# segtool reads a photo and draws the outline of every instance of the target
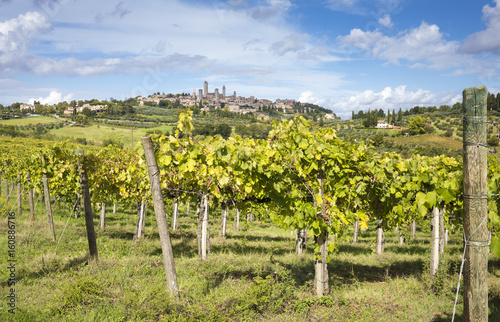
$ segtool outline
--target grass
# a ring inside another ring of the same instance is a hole
[[[51,117],[41,116],[36,117],[16,118],[14,118],[6,120],[1,120],[0,118],[0,124],[7,125],[22,126],[27,125],[46,124],[58,122],[62,122],[62,120],[57,118]]]
[[[452,313],[461,252],[460,231],[451,236],[438,276],[432,282],[428,276],[428,266],[430,234],[426,228],[419,229],[417,239],[408,241],[406,245],[399,245],[393,231],[386,232],[385,252],[377,256],[372,251],[375,232],[373,227],[361,233],[359,243],[355,244],[340,239],[337,252],[332,255],[329,264],[330,294],[318,299],[313,294],[314,255],[312,251],[312,238],[308,239],[308,253],[300,258],[294,252],[295,237],[291,232],[279,229],[264,220],[240,224],[243,228],[237,232],[229,222],[227,238],[219,236],[219,210],[213,212],[210,224],[212,253],[206,261],[200,261],[197,257],[196,224],[192,213],[188,215],[181,206],[180,229],[171,232],[180,296],[178,301],[169,298],[166,289],[161,250],[154,215],[150,209],[147,214],[145,239],[132,243],[136,219],[136,207],[120,205],[115,215],[108,206],[105,230],[96,229],[99,258],[98,265],[87,261],[87,244],[84,218],[71,218],[66,229],[64,228],[71,212],[69,205],[60,201],[54,208],[54,224],[59,245],[49,239],[44,206],[37,196],[36,222],[30,223],[26,203],[23,213],[16,218],[16,321],[23,321],[250,321],[254,320],[283,321],[449,321]],[[490,321],[500,317],[500,259],[490,257],[489,266]],[[1,294],[8,294],[8,271],[3,267],[0,271]],[[8,313],[5,297],[0,304],[0,320],[13,321],[14,317]],[[0,245],[7,245],[7,224],[0,225]],[[462,321],[462,298],[457,307],[457,321]],[[7,263],[7,251],[0,252],[1,263]],[[3,210],[4,192],[3,188],[0,204]],[[12,197],[7,210],[13,207]]]
[[[103,125],[93,125],[86,127],[66,126],[66,127],[49,131],[49,133],[61,138],[84,138],[90,141],[100,144],[102,143],[103,138],[110,138],[118,141],[126,147],[130,147],[132,138],[131,128]],[[163,132],[172,130],[172,126],[160,126],[146,129],[133,129],[133,137],[134,147],[141,145],[140,141],[142,137],[146,136],[146,132],[158,129]]]
[[[440,147],[458,150],[458,149],[462,149],[463,142],[461,141],[433,134],[423,134],[423,135],[403,137],[401,135],[400,137],[386,138],[393,141],[393,143],[402,144],[417,145],[435,147]]]

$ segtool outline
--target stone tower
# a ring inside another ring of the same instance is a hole
[[[204,83],[204,95],[207,96],[208,94],[208,83],[206,80]]]
[[[217,87],[215,90],[215,100],[219,100],[219,91]]]
[[[225,85],[223,85],[222,90],[222,97],[225,98],[226,96],[226,90]]]
[[[203,100],[203,94],[202,89],[199,89],[199,93],[198,98],[200,102]]]

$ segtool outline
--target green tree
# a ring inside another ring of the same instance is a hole
[[[418,115],[413,117],[408,121],[407,128],[408,126],[408,132],[412,135],[422,134],[426,132],[426,119]]]
[[[380,147],[383,143],[384,139],[383,135],[379,132],[372,136],[373,145],[377,147]]]
[[[496,135],[492,135],[487,141],[487,144],[491,146],[498,146],[499,144],[499,140],[497,136]]]

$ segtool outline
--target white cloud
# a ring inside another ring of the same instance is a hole
[[[392,28],[393,24],[391,20],[391,19],[390,15],[386,14],[380,17],[378,21],[379,25],[386,28]]]
[[[404,110],[417,105],[422,106],[439,106],[445,104],[452,105],[461,99],[460,94],[454,93],[438,93],[427,90],[419,89],[412,91],[408,90],[406,85],[401,85],[394,88],[388,87],[378,92],[372,90],[368,90],[348,95],[338,100],[330,99],[325,99],[322,106],[330,109],[339,116],[345,119],[350,117],[352,111],[382,109],[385,111],[388,109],[393,109],[397,110],[401,108]],[[313,93],[303,93],[301,98],[314,98]]]
[[[271,51],[277,55],[282,56],[288,52],[295,52],[302,51],[306,48],[302,41],[308,38],[308,35],[291,34],[279,41],[274,43],[270,47]]]
[[[41,97],[37,98],[39,99],[31,98],[27,101],[31,104],[33,104],[35,100],[36,101],[40,102],[42,104],[46,104],[50,105],[58,103],[64,101],[69,101],[72,99],[73,95],[72,93],[67,95],[63,97],[61,92],[55,91],[51,91],[49,95],[46,97]]]
[[[422,22],[420,26],[393,37],[385,36],[379,30],[366,32],[358,29],[352,29],[349,35],[337,38],[342,45],[358,48],[365,51],[370,55],[376,58],[382,59],[394,64],[398,64],[403,61],[407,61],[419,64],[433,68],[440,69],[459,66],[464,60],[456,53],[459,46],[458,42],[445,40],[437,25],[432,25]],[[422,65],[414,65],[411,67],[418,67]]]
[[[302,92],[301,95],[298,100],[299,101],[303,103],[310,103],[322,106],[325,104],[326,100],[315,97],[313,92],[311,91],[304,91],[306,92]]]
[[[486,29],[469,35],[460,48],[461,51],[465,53],[478,54],[484,52],[493,52],[500,55],[500,10],[499,1],[495,0],[495,6],[493,7],[487,4],[483,8],[483,19],[486,25]]]
[[[288,0],[267,0],[267,5],[259,6],[255,7],[250,10],[250,15],[255,19],[260,21],[269,19],[276,16],[280,16],[288,10],[291,6],[291,2]]]
[[[0,53],[17,53],[26,51],[27,48],[32,39],[37,33],[46,31],[50,28],[50,24],[46,21],[44,16],[36,12],[29,12],[25,14],[21,14],[16,18],[11,19],[4,22],[0,22]]]

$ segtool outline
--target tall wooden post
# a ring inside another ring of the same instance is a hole
[[[54,228],[52,212],[50,200],[50,193],[47,175],[44,169],[45,164],[45,160],[43,156],[41,157],[42,167],[42,178],[44,189],[45,202],[49,228],[51,237],[53,241],[56,241],[55,231]]]
[[[105,213],[106,209],[105,202],[102,202],[101,204],[101,208],[99,221],[98,225],[99,229],[104,229],[105,223]]]
[[[384,236],[382,223],[382,219],[377,219],[376,241],[375,253],[378,254],[382,254],[382,253],[384,249]]]
[[[316,236],[316,242],[320,249],[315,260],[315,279],[314,283],[316,294],[319,297],[329,294],[329,279],[327,263],[327,258],[328,250],[327,252],[328,240],[328,231],[322,231],[319,236]],[[319,194],[323,201],[324,199],[324,174],[321,169],[318,173],[318,180],[320,187]],[[325,216],[325,206],[324,200],[320,205],[321,207],[320,215],[324,220]],[[316,200],[314,200],[314,204],[316,207]]]
[[[431,221],[431,241],[430,264],[430,272],[431,278],[435,276],[437,272],[439,264],[439,240],[440,242],[439,215],[440,213],[438,208],[434,207],[432,212]]]
[[[176,197],[174,200],[173,214],[172,223],[172,229],[173,231],[177,229],[178,221],[178,200]]]
[[[240,217],[240,213],[238,208],[235,208],[235,212],[234,225],[236,231],[239,231],[239,225]]]
[[[35,221],[34,206],[34,198],[33,189],[30,187],[31,183],[31,179],[29,173],[27,174],[28,190],[29,206],[30,210],[31,220],[33,222]]]
[[[353,237],[353,241],[351,242],[356,243],[358,242],[359,228],[359,222],[357,219],[354,223]]]
[[[19,174],[17,177],[18,182],[17,183],[17,214],[20,215],[22,214],[22,192],[21,179],[20,181],[21,176]]]
[[[84,208],[85,222],[86,226],[87,236],[89,247],[90,260],[97,262],[98,260],[98,254],[94,224],[90,195],[89,191],[88,178],[86,171],[82,164],[80,160],[78,162],[78,166],[80,183],[82,191],[82,196]],[[84,151],[82,150],[77,150],[77,154],[83,157]]]
[[[221,215],[221,233],[222,237],[226,237],[227,219],[227,209],[226,202],[223,202],[221,208],[222,208]]]
[[[206,260],[207,256],[207,243],[208,221],[208,198],[207,194],[204,194],[202,198],[203,208],[202,226],[201,237],[201,246],[202,250],[201,257],[202,260]]]
[[[142,138],[142,144],[144,149],[151,185],[151,190],[155,214],[159,232],[161,245],[168,288],[171,295],[177,297],[178,295],[178,288],[176,272],[174,259],[168,226],[163,198],[159,176],[159,171],[152,142],[151,137],[147,136]]]
[[[464,153],[463,160],[463,176],[464,198],[463,213],[464,217],[463,224],[465,240],[464,289],[464,321],[488,321],[488,289],[487,282],[488,252],[487,207],[487,149],[486,145],[487,133],[486,129],[487,113],[487,87],[481,86],[464,89],[463,94],[464,129],[463,146]]]

